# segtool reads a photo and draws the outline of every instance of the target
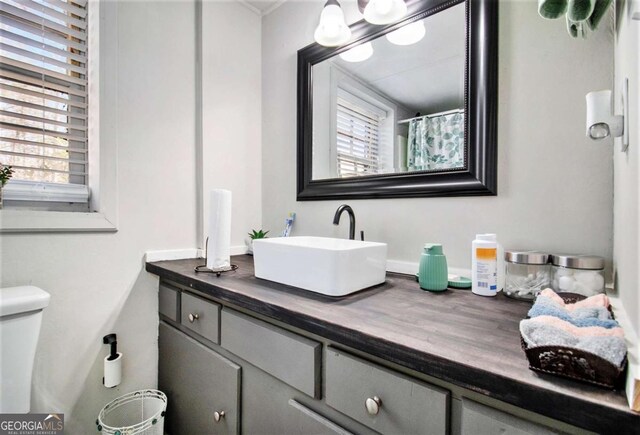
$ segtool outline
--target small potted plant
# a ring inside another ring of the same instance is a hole
[[[246,243],[248,247],[247,253],[250,255],[253,255],[253,251],[252,246],[254,240],[258,239],[267,238],[267,233],[268,235],[269,231],[265,231],[261,229],[259,230],[254,230],[253,229],[251,233],[248,233],[249,238]]]
[[[14,171],[11,166],[7,166],[0,164],[0,210],[3,206],[3,196],[2,194],[3,188],[8,181],[12,178]]]

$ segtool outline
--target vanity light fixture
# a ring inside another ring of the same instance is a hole
[[[351,31],[345,21],[344,14],[337,0],[328,0],[325,4],[320,17],[320,21],[314,33],[314,39],[319,44],[328,47],[335,47],[346,43],[351,37]]]
[[[426,31],[423,21],[418,21],[404,26],[386,35],[387,40],[393,44],[403,46],[415,44],[424,38]]]
[[[345,52],[338,54],[345,61],[354,63],[359,62],[365,61],[373,55],[373,47],[370,41],[365,43],[357,46],[350,49]]]
[[[625,78],[622,85],[622,101],[623,115],[615,115],[612,106],[612,90],[606,90],[590,92],[586,95],[587,113],[586,133],[588,137],[594,140],[600,140],[610,136],[614,137],[622,137],[622,151],[625,152],[629,146],[628,105],[628,79]]]
[[[389,24],[399,20],[407,15],[407,8],[405,0],[358,0],[358,5],[366,21],[372,24],[380,25]]]

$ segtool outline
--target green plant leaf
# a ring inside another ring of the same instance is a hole
[[[252,230],[252,233],[248,233],[249,237],[252,239],[257,239],[266,238],[266,236],[269,232],[270,231],[265,231],[261,229],[259,230]]]

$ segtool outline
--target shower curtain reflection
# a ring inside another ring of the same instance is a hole
[[[409,171],[437,170],[463,168],[464,164],[464,113],[459,112],[434,116],[427,116],[413,119],[409,122],[409,126],[407,162]]]

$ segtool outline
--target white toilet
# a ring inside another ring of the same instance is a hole
[[[42,311],[49,305],[50,295],[43,290],[33,286],[19,286],[21,287],[0,288],[0,413],[28,413],[30,409],[31,383],[34,359],[41,325]]]

